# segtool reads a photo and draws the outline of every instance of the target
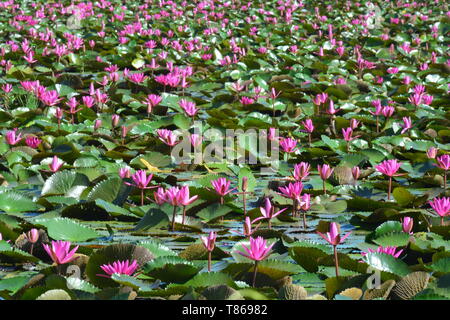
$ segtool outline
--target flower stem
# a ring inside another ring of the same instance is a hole
[[[211,272],[211,265],[212,255],[212,251],[208,251],[208,272]]]
[[[293,201],[292,216],[295,217],[296,215],[296,201],[294,198]]]
[[[388,194],[388,202],[390,199],[392,184],[392,178],[390,175],[389,179]]]
[[[306,220],[306,211],[303,211],[303,225],[305,231],[307,227]]]
[[[173,210],[172,225],[172,231],[175,231],[175,224],[176,208],[178,207],[174,206]]]
[[[247,213],[246,206],[246,194],[244,191],[243,196],[243,205],[244,215],[245,217]]]
[[[141,189],[141,206],[145,205],[144,204],[144,189]]]
[[[325,180],[323,180],[323,193],[326,194],[327,194],[326,185]]]
[[[182,225],[184,225],[185,221],[186,207],[187,206],[183,206],[183,210],[182,221]]]
[[[338,263],[337,246],[335,245],[333,246],[334,252],[334,257],[335,265],[335,269],[336,277],[339,277],[339,270]]]
[[[255,287],[256,281],[257,269],[258,261],[255,261],[255,265],[254,269],[253,278],[252,286]]]

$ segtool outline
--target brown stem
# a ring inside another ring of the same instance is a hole
[[[392,178],[390,175],[389,179],[388,194],[388,202],[390,199],[392,184]]]
[[[445,170],[444,173],[444,192],[447,188],[447,170]]]
[[[312,137],[310,132],[308,135],[309,147],[311,147],[312,141]]]
[[[296,199],[293,199],[293,202],[292,215],[294,218],[296,215]]]
[[[33,253],[34,243],[31,244],[30,254],[33,255]]]
[[[324,194],[327,194],[326,186],[325,181],[324,179],[323,182],[323,190]]]
[[[379,117],[377,114],[376,119],[376,132],[379,133]]]
[[[144,204],[144,189],[141,189],[141,206],[145,205]]]
[[[269,218],[268,224],[268,228],[271,229],[271,221]]]
[[[211,272],[211,265],[212,255],[212,251],[208,251],[208,272]]]
[[[255,265],[254,270],[253,279],[252,286],[255,287],[256,280],[257,270],[258,261],[255,261]]]
[[[183,210],[182,221],[182,225],[186,224],[185,223],[185,218],[186,210],[186,206],[183,206]]]
[[[245,217],[247,213],[246,206],[246,194],[244,191],[243,196],[243,205],[244,215]]]
[[[333,246],[334,250],[334,255],[335,267],[336,277],[339,277],[339,270],[338,263],[337,246],[335,245]]]
[[[440,223],[441,226],[445,225],[444,224],[444,218],[445,217],[441,216]]]
[[[173,212],[172,223],[172,231],[175,231],[175,224],[176,208],[178,207],[174,206]]]
[[[306,211],[303,211],[303,223],[304,229],[305,231],[307,227],[306,222]]]

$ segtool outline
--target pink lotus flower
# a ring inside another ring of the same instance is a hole
[[[395,159],[391,160],[387,160],[383,161],[380,165],[375,166],[376,170],[383,174],[388,176],[389,177],[388,196],[388,200],[390,200],[391,191],[392,187],[392,178],[393,176],[397,176],[399,174],[396,174],[400,167],[402,163],[399,162]]]
[[[27,241],[33,244],[37,242],[39,238],[39,233],[37,229],[36,228],[32,228],[31,230],[26,233],[23,234]]]
[[[382,112],[383,116],[385,116],[387,118],[391,117],[393,114],[395,110],[395,108],[391,106],[385,106],[384,108],[383,106]]]
[[[306,132],[311,133],[314,131],[314,127],[313,123],[311,119],[307,119],[304,121],[302,121],[302,123],[304,127]]]
[[[196,134],[191,134],[190,136],[190,140],[191,144],[194,148],[198,147],[202,145],[202,137],[200,135]]]
[[[440,168],[446,171],[450,170],[450,155],[446,154],[445,154],[436,158],[439,169]]]
[[[398,247],[394,246],[388,246],[386,247],[380,246],[376,249],[378,250],[375,250],[368,248],[368,252],[364,252],[360,253],[364,256],[365,256],[369,253],[382,253],[393,256],[394,258],[398,258],[403,251],[403,250],[396,251]]]
[[[21,133],[17,134],[17,129],[12,130],[8,131],[7,132],[5,138],[8,145],[15,145],[19,143],[20,142],[22,138],[21,139],[22,134]]]
[[[289,183],[287,186],[278,188],[281,193],[282,196],[292,199],[293,201],[297,201],[300,202],[301,200],[301,195],[303,188],[303,184],[299,181],[297,181],[293,183]]]
[[[216,238],[217,238],[217,233],[213,231],[211,231],[207,237],[203,236],[201,238],[203,244],[205,248],[208,252],[212,252],[214,250]]]
[[[199,110],[200,109],[196,108],[196,104],[193,102],[183,99],[179,101],[179,103],[180,107],[185,111],[188,116],[193,117],[196,115]]]
[[[179,143],[179,141],[177,141],[177,138],[173,131],[165,129],[158,129],[157,132],[159,138],[162,142],[171,147],[172,147]]]
[[[36,149],[41,144],[42,140],[37,137],[29,136],[25,139],[25,143],[31,148]]]
[[[333,221],[330,225],[330,231],[326,233],[326,235],[318,231],[316,231],[320,236],[333,246],[334,253],[335,267],[336,277],[340,276],[339,275],[338,255],[337,254],[337,245],[341,244],[351,233],[352,232],[349,232],[341,238],[338,228],[338,225],[334,222]]]
[[[349,142],[353,140],[358,137],[352,137],[353,131],[354,130],[350,127],[346,128],[342,128],[343,137],[345,141]]]
[[[158,95],[154,94],[149,94],[144,102],[147,106],[147,113],[149,114],[151,113],[153,108],[159,104],[162,100],[162,97]]]
[[[134,272],[138,269],[139,265],[138,266],[137,260],[132,260],[134,261],[130,264],[129,260],[122,261],[118,260],[110,264],[104,264],[99,267],[106,273],[106,275],[100,274],[97,275],[99,276],[109,278],[114,274],[120,274],[132,276]]]
[[[65,163],[56,156],[55,155],[52,159],[52,161],[49,165],[50,170],[54,173],[58,171],[64,164]]]
[[[410,234],[413,234],[412,230],[413,228],[413,218],[409,217],[403,217],[405,218],[401,219],[402,227],[403,232]]]
[[[361,122],[355,119],[353,117],[350,121],[350,126],[354,131],[359,125],[360,123]]]
[[[248,258],[256,262],[264,260],[269,254],[270,256],[270,252],[272,248],[275,243],[271,244],[272,245],[267,245],[267,241],[263,238],[261,237],[257,237],[256,239],[252,237],[250,237],[250,248],[246,247],[248,246],[242,245],[242,246],[245,251],[244,252],[240,251],[236,252],[243,256]]]
[[[380,164],[376,166],[375,165],[376,170],[383,174],[388,176],[391,177],[395,176],[397,172],[402,164],[403,163],[398,162],[397,158],[392,160],[386,160],[384,161]]]
[[[403,117],[403,124],[401,125],[403,129],[402,128],[401,134],[405,133],[407,131],[412,128],[412,121],[410,117]]]
[[[266,198],[265,201],[265,207],[260,207],[260,211],[262,215],[262,217],[260,217],[254,220],[253,222],[256,222],[260,220],[267,219],[269,223],[269,229],[271,229],[271,220],[286,210],[288,209],[286,208],[285,208],[276,212],[275,213],[275,209],[272,205],[270,199]]]
[[[297,141],[296,139],[288,138],[281,138],[280,142],[280,146],[281,146],[284,152],[289,153],[295,152],[297,143]]]
[[[331,176],[334,170],[327,164],[323,164],[325,165],[318,165],[318,171],[320,176],[323,181],[323,191],[325,195],[327,191],[325,181]]]
[[[244,96],[240,98],[240,102],[244,105],[249,105],[255,103],[255,100],[252,98],[245,96]]]
[[[198,195],[196,195],[192,197],[190,197],[189,188],[188,186],[182,186],[178,192],[177,196],[178,198],[178,203],[183,206],[187,206],[193,203],[198,197]]]
[[[154,196],[155,202],[159,205],[161,205],[165,203],[167,199],[165,190],[161,187],[159,187],[155,193],[154,191]]]
[[[301,162],[298,164],[294,165],[294,167],[293,176],[295,180],[300,181],[306,178],[310,173],[310,164],[306,162]]]
[[[357,166],[356,166],[352,168],[351,173],[352,171],[352,175],[354,179],[354,180],[358,180],[358,179],[360,175],[360,168]]]
[[[334,107],[334,103],[333,100],[330,100],[328,108],[326,111],[328,114],[333,115],[337,113],[338,111],[339,113],[339,109],[335,109]]]
[[[128,167],[123,167],[119,169],[119,174],[120,178],[124,179],[126,178],[130,178],[131,174],[130,175],[130,171]]]
[[[132,74],[129,74],[127,78],[131,81],[138,84],[143,83],[148,77],[144,75],[146,74],[140,73],[136,73]]]
[[[438,149],[434,147],[430,147],[427,151],[426,153],[428,158],[431,159],[435,159],[437,155]]]
[[[325,234],[325,236],[322,232],[316,231],[318,234],[330,244],[334,246],[336,246],[344,242],[344,240],[352,233],[350,232],[349,232],[341,238],[338,229],[338,225],[334,222],[333,221],[330,225],[330,231]]]
[[[69,263],[77,258],[73,256],[79,247],[79,246],[74,247],[70,252],[71,242],[67,241],[52,241],[51,247],[46,244],[42,244],[45,250],[51,258],[53,262],[59,265]]]
[[[450,215],[450,198],[446,197],[441,197],[443,198],[434,198],[433,200],[429,201],[430,206],[433,208],[437,215],[441,217],[441,225],[443,225],[443,220],[445,216]]]
[[[134,183],[133,187],[134,186],[140,189],[149,189],[154,187],[148,187],[148,185],[151,181],[153,177],[153,174],[149,174],[148,177],[145,170],[139,170],[132,175],[132,179]],[[129,185],[132,185],[128,183],[126,183]]]
[[[221,198],[220,202],[222,205],[224,201],[224,197],[231,192],[237,188],[230,189],[231,181],[230,181],[225,178],[219,178],[211,181],[212,186],[213,186],[215,191]]]
[[[9,93],[11,92],[13,87],[12,86],[11,84],[4,84],[1,88],[5,93]]]

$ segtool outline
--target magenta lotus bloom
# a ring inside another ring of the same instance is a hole
[[[401,125],[403,129],[402,128],[401,134],[405,133],[407,131],[412,128],[412,121],[410,117],[403,117],[403,124]]]
[[[405,218],[401,219],[402,227],[403,232],[410,234],[414,234],[412,233],[413,225],[413,218],[409,217],[403,217]]]
[[[7,132],[5,138],[7,143],[10,145],[14,145],[18,144],[21,140],[22,139],[21,136],[22,135],[21,133],[17,134],[17,129],[12,130],[8,131]]]
[[[398,162],[396,158],[392,160],[387,160],[383,161],[380,165],[375,166],[376,170],[389,177],[388,196],[388,200],[390,200],[391,191],[392,187],[392,177],[398,175],[396,174],[400,167],[402,163]]]
[[[325,165],[318,165],[318,171],[320,176],[323,181],[323,191],[325,195],[327,191],[325,181],[331,176],[334,170],[327,164],[323,164]]]
[[[444,190],[446,190],[447,184],[447,171],[449,171],[450,169],[450,155],[446,154],[436,158],[438,167],[444,170]]]
[[[64,164],[65,163],[56,156],[55,155],[52,159],[52,161],[49,165],[50,170],[54,173],[58,171]]]
[[[120,178],[124,179],[126,178],[130,178],[131,176],[130,171],[128,167],[123,167],[119,169],[119,174]]]
[[[144,191],[147,189],[155,188],[157,186],[153,186],[149,187],[148,185],[152,179],[153,178],[153,174],[149,174],[148,177],[145,170],[137,170],[131,177],[134,183],[135,184],[131,184],[127,182],[125,182],[125,184],[136,187],[137,188],[141,190],[141,206],[144,205]]]
[[[403,163],[398,162],[397,158],[392,160],[386,160],[384,161],[380,164],[376,166],[375,165],[376,170],[380,172],[385,175],[392,177],[396,175],[397,172],[402,164]]]
[[[151,95],[148,95],[144,102],[147,106],[147,113],[149,114],[151,113],[153,108],[156,106],[162,101],[162,97],[158,95],[154,94],[149,94]]]
[[[382,112],[383,116],[387,118],[391,117],[395,111],[395,108],[391,106],[385,106],[384,108],[383,106]]]
[[[164,189],[165,188],[159,187],[155,193],[154,191],[154,196],[155,202],[159,205],[161,205],[165,203],[166,201],[166,193]]]
[[[279,187],[279,189],[284,197],[294,200],[300,201],[300,197],[303,189],[303,185],[300,181],[296,181],[298,182],[290,183],[284,187]]]
[[[217,238],[217,233],[213,231],[211,231],[207,237],[202,236],[201,239],[205,248],[208,252],[208,272],[211,272],[211,268],[212,252],[214,250],[216,238]]]
[[[171,147],[172,147],[179,143],[176,136],[171,130],[163,129],[158,129],[157,132],[159,138],[162,142]]]
[[[26,138],[25,141],[28,146],[35,149],[41,144],[42,140],[34,136],[30,136]]]
[[[270,230],[271,228],[271,220],[286,210],[288,209],[286,208],[285,208],[276,212],[275,213],[275,208],[273,207],[269,198],[265,198],[265,205],[264,207],[260,207],[260,211],[262,215],[262,217],[257,218],[252,222],[256,222],[260,220],[267,219],[269,224],[268,226]]]
[[[340,233],[339,235],[338,225],[334,222],[333,221],[330,225],[330,231],[325,234],[327,235],[325,235],[318,231],[316,231],[320,236],[333,246],[334,252],[335,265],[336,277],[340,276],[339,275],[338,257],[337,252],[337,245],[341,244],[351,233],[352,232],[349,232],[341,238]]]
[[[179,103],[180,107],[185,111],[187,115],[191,117],[195,117],[195,116],[199,110],[200,109],[196,108],[196,104],[193,102],[183,99],[179,101]]]
[[[219,178],[211,181],[212,186],[213,186],[215,191],[221,198],[220,203],[223,204],[224,200],[224,196],[225,196],[237,188],[230,189],[231,181],[230,181],[225,178]]]
[[[292,211],[292,215],[295,216],[296,215],[296,211],[297,203],[301,202],[301,195],[303,188],[303,184],[299,181],[297,181],[293,183],[289,183],[288,186],[278,188],[281,193],[282,196],[292,199],[293,203]]]
[[[283,151],[287,153],[291,153],[295,151],[296,150],[297,140],[290,138],[281,138],[280,143],[281,148],[282,146]]]
[[[306,132],[311,133],[314,131],[314,127],[313,123],[311,119],[307,119],[304,121],[302,121],[302,123],[304,127]]]
[[[368,248],[368,252],[362,252],[361,254],[366,257],[367,253],[382,253],[393,256],[394,258],[398,258],[403,251],[404,250],[401,250],[397,251],[397,247],[395,246],[388,246],[386,247],[380,246],[376,249],[378,250],[375,250]]]
[[[46,244],[42,244],[45,250],[54,262],[58,265],[65,264],[71,262],[77,258],[73,256],[79,247],[79,246],[74,247],[70,252],[71,242],[67,241],[52,241],[51,247]]]
[[[300,162],[299,164],[295,164],[294,167],[293,176],[295,180],[300,181],[305,179],[310,173],[310,164],[306,162]]]
[[[313,123],[311,119],[306,119],[306,120],[302,122],[303,126],[304,126],[305,130],[308,134],[308,138],[309,144],[311,147],[312,137],[312,132],[314,131],[314,127]]]
[[[129,260],[122,261],[118,260],[119,261],[116,261],[111,264],[105,264],[100,266],[100,267],[106,274],[107,275],[99,274],[97,275],[99,276],[109,278],[114,274],[120,274],[132,276],[134,272],[138,269],[138,265],[137,260],[132,260],[134,261],[130,264]]]
[[[267,245],[267,241],[263,238],[261,237],[257,237],[256,239],[252,237],[250,237],[250,248],[249,248],[244,245],[243,246],[245,252],[238,251],[239,254],[250,259],[254,261],[261,261],[265,259],[270,253],[270,251],[275,243],[271,244],[272,245]]]
[[[351,233],[352,232],[349,232],[341,238],[338,229],[338,225],[334,222],[333,221],[330,225],[330,231],[326,233],[326,235],[323,234],[318,231],[317,232],[319,235],[329,243],[334,246],[336,246],[342,243]]]
[[[198,196],[196,195],[192,197],[190,197],[189,187],[187,186],[182,186],[178,192],[178,202],[183,208],[182,224],[184,225],[185,218],[186,212],[186,206],[190,205],[191,204],[196,200],[198,199]]]
[[[441,198],[434,198],[433,200],[429,201],[430,206],[434,209],[435,213],[441,218],[441,225],[443,225],[443,220],[445,216],[450,215],[450,198],[448,197],[443,197]]]

